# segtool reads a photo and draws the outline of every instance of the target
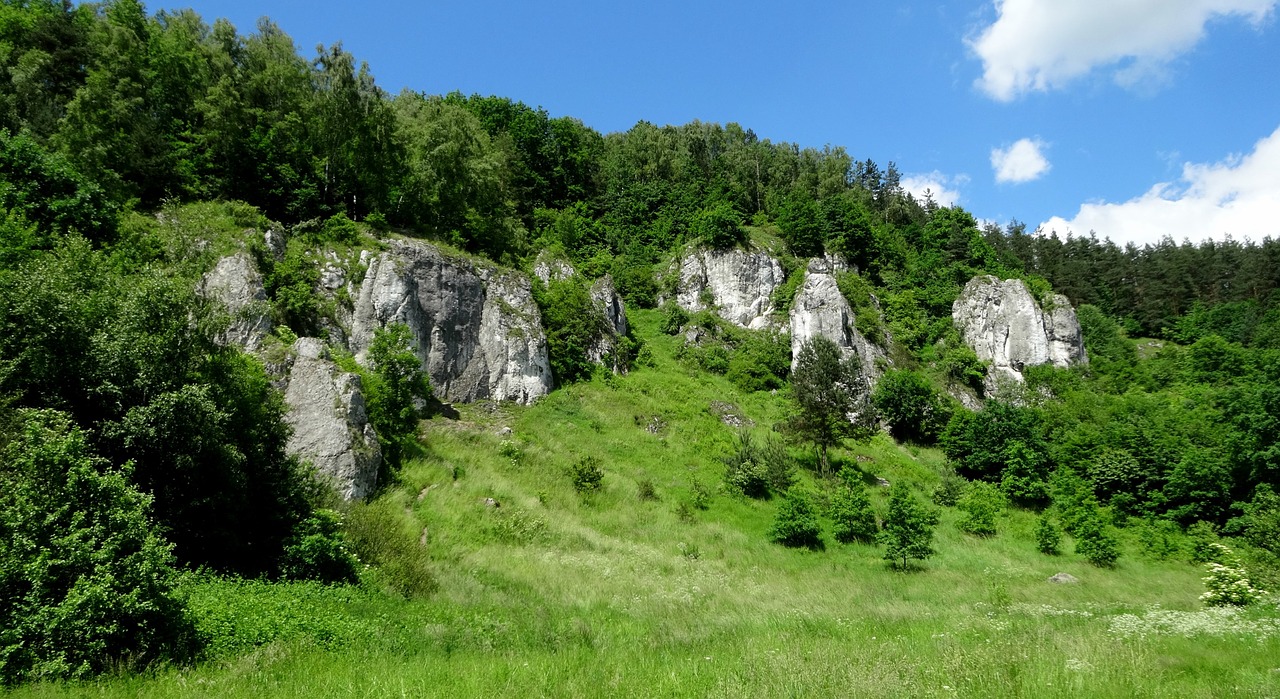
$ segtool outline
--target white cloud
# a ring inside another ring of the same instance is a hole
[[[1252,153],[1243,156],[1233,155],[1218,163],[1206,164],[1185,163],[1179,181],[1156,184],[1143,195],[1122,203],[1085,203],[1071,221],[1056,216],[1041,224],[1041,230],[1086,235],[1091,231],[1121,244],[1132,242],[1138,245],[1157,242],[1167,235],[1178,242],[1188,239],[1197,242],[1209,238],[1220,240],[1229,235],[1237,239],[1261,240],[1264,236],[1280,237],[1280,127],[1273,133],[1257,142]]]
[[[990,158],[997,183],[1022,183],[1034,181],[1049,171],[1051,166],[1043,154],[1044,143],[1038,139],[1023,138],[1005,148],[992,149]]]
[[[998,19],[967,42],[984,64],[984,73],[975,84],[990,97],[1007,102],[1028,91],[1046,91],[1063,86],[1099,67],[1115,66],[1114,79],[1124,87],[1136,87],[1153,78],[1160,79],[1169,60],[1190,49],[1204,36],[1206,23],[1219,16],[1243,16],[1256,26],[1266,19],[1278,0],[994,0]]]
[[[902,176],[900,182],[901,187],[908,192],[918,201],[923,202],[926,197],[926,192],[939,206],[948,207],[959,204],[961,197],[958,189],[968,183],[969,179],[966,175],[948,176],[936,170],[929,173]]]

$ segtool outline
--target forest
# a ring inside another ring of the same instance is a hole
[[[980,222],[971,212],[905,192],[897,164],[855,157],[844,147],[773,142],[736,123],[637,124],[625,132],[602,134],[573,118],[498,96],[385,92],[367,66],[335,43],[308,55],[268,19],[246,32],[188,11],[149,11],[140,1],[5,0],[0,9],[0,479],[0,684],[89,679],[166,662],[182,666],[217,654],[217,637],[203,622],[192,576],[230,586],[311,581],[394,590],[405,597],[434,595],[452,561],[413,562],[378,495],[354,509],[338,501],[285,446],[291,433],[268,360],[217,340],[228,321],[196,288],[227,240],[247,240],[261,266],[277,343],[319,334],[336,311],[319,298],[315,249],[370,247],[392,237],[426,240],[487,264],[525,270],[542,254],[565,259],[580,275],[534,288],[557,388],[545,401],[547,411],[597,384],[615,392],[620,379],[590,362],[590,282],[609,274],[640,331],[621,350],[636,382],[663,371],[719,382],[771,420],[767,437],[726,431],[711,455],[728,495],[700,482],[667,497],[684,522],[700,517],[710,496],[783,509],[771,539],[802,550],[817,543],[803,525],[821,508],[843,546],[883,539],[859,474],[858,445],[936,456],[936,468],[889,495],[887,518],[937,523],[937,512],[967,512],[969,535],[994,536],[993,511],[1034,524],[1048,553],[1064,533],[1099,571],[1163,546],[1194,563],[1228,567],[1247,588],[1245,603],[1280,584],[1280,240],[1174,241],[1119,247],[1100,231],[1087,237]],[[804,399],[832,376],[792,375],[790,346],[772,330],[745,330],[674,306],[668,269],[689,248],[728,249],[772,244],[788,280],[777,292],[777,308],[788,309],[810,258],[839,257],[851,270],[838,278],[863,333],[880,344],[892,365],[865,399],[876,426],[818,436],[804,424]],[[1024,281],[1038,301],[1060,292],[1076,307],[1089,362],[1072,368],[1027,367],[1025,385],[997,392],[952,323],[952,306],[967,281],[980,274]],[[419,442],[419,420],[445,421],[404,338],[390,332],[361,372],[386,459],[381,494],[428,493],[412,478],[415,458],[431,464],[432,437]],[[583,499],[614,477],[587,458],[570,467]],[[699,323],[715,342],[663,351]],[[284,232],[288,246],[275,260],[263,252],[261,231]],[[890,565],[929,557],[927,547],[891,546]],[[522,461],[521,447],[503,440],[502,463]],[[984,404],[977,412],[961,406],[966,395]]]

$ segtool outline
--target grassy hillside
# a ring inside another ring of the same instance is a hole
[[[438,417],[424,424],[422,453],[381,498],[346,513],[353,530],[376,528],[403,544],[384,560],[424,559],[434,580],[431,593],[402,597],[413,564],[370,571],[362,588],[190,578],[185,585],[197,623],[213,638],[210,659],[197,666],[106,678],[96,683],[21,687],[14,696],[485,696],[827,696],[1272,696],[1280,692],[1280,615],[1271,603],[1240,612],[1203,610],[1200,567],[1144,555],[1133,528],[1124,530],[1123,555],[1115,570],[1095,569],[1077,555],[1043,556],[1034,548],[1034,514],[1015,510],[1002,516],[999,535],[985,540],[959,533],[955,509],[943,508],[935,542],[938,554],[913,573],[887,569],[878,546],[827,542],[824,550],[788,549],[767,541],[777,501],[754,501],[724,491],[719,456],[729,451],[735,431],[715,413],[727,411],[750,422],[761,436],[781,417],[786,398],[765,393],[743,394],[722,378],[684,367],[671,357],[679,339],[658,334],[658,311],[634,313],[633,321],[652,354],[653,366],[561,389],[531,407],[483,403],[463,406],[456,421]],[[937,482],[943,456],[935,450],[900,447],[883,436],[835,456],[864,470],[868,482],[906,480],[927,494]],[[585,497],[574,491],[567,469],[584,456],[596,456],[605,473],[601,491]],[[1054,585],[1045,579],[1060,571],[1077,576],[1078,585]],[[801,477],[819,494],[828,486],[806,471]],[[873,485],[873,499],[883,515],[886,488]],[[710,494],[703,510],[695,506],[697,483]]]

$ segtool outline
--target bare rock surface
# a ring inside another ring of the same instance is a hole
[[[381,460],[377,436],[367,416],[360,378],[355,374],[341,371],[329,357],[323,342],[315,338],[299,338],[293,346],[294,356],[284,393],[288,410],[284,419],[294,430],[286,446],[287,451],[314,465],[318,474],[332,484],[340,496],[347,500],[365,499],[374,489]]]
[[[853,309],[838,287],[831,262],[821,258],[814,258],[809,262],[804,281],[793,302],[790,323],[793,369],[803,345],[819,335],[830,340],[840,348],[845,357],[855,355],[859,358],[863,375],[869,384],[874,383],[881,373],[878,365],[886,356],[883,350],[860,333],[855,326],[856,317]]]
[[[260,348],[267,333],[271,331],[270,309],[262,278],[248,254],[242,252],[219,259],[214,268],[203,276],[198,289],[202,296],[222,304],[230,316],[230,325],[218,336],[218,341],[226,345],[235,345],[254,352]]]
[[[529,403],[550,391],[552,380],[545,337],[528,278],[519,274],[475,263],[466,259],[445,255],[436,247],[420,241],[390,241],[390,250],[371,257],[353,312],[350,345],[362,362],[376,330],[396,321],[407,324],[414,339],[415,350],[425,366],[436,394],[452,401],[467,402],[484,398]]]
[[[687,311],[696,312],[714,306],[716,311],[722,318],[743,327],[754,329],[762,329],[771,326],[771,316],[775,310],[772,300],[773,291],[786,280],[780,262],[764,251],[735,248],[727,250],[698,250],[687,253],[679,262],[676,302]]]
[[[1079,322],[1069,300],[1057,293],[1046,299],[1047,309],[1042,308],[1032,296],[1025,283],[1019,279],[1001,280],[988,274],[971,279],[953,305],[953,320],[962,338],[974,351],[980,360],[991,362],[991,378],[998,382],[1002,380],[1023,381],[1023,367],[1046,364],[1063,367],[1087,362]]]

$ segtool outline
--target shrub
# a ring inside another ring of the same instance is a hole
[[[581,458],[570,467],[569,473],[574,489],[581,494],[598,491],[602,486],[604,473],[597,457],[589,455]]]
[[[749,497],[760,499],[768,498],[770,494],[768,474],[768,469],[763,460],[761,450],[748,430],[740,429],[735,439],[733,452],[723,459],[726,466],[725,481],[729,487]]]
[[[878,382],[872,397],[872,401],[882,418],[888,423],[891,435],[898,440],[930,444],[935,442],[951,418],[951,407],[933,388],[923,374],[909,370],[893,370],[885,373]]]
[[[956,525],[960,530],[977,536],[986,537],[993,536],[997,533],[996,520],[1005,506],[1005,498],[997,488],[987,482],[977,481],[970,484],[956,506],[966,514]]]
[[[1038,550],[1045,555],[1058,555],[1061,539],[1061,532],[1047,514],[1043,514],[1038,518],[1035,532],[1035,536]]]
[[[833,522],[833,534],[836,540],[842,543],[860,542],[873,544],[879,531],[875,513],[864,485],[856,476],[852,478],[845,478],[845,483],[839,487],[831,503],[828,515]],[[842,477],[848,469],[842,469]]]
[[[685,324],[689,322],[689,313],[680,307],[680,303],[673,301],[668,301],[662,305],[662,332],[671,335],[678,334]]]
[[[822,548],[821,529],[818,521],[816,509],[809,494],[798,488],[792,488],[787,493],[779,506],[775,520],[769,531],[770,539],[786,546],[793,547]]]
[[[1139,530],[1139,540],[1146,555],[1156,560],[1165,560],[1179,555],[1182,549],[1181,534],[1176,524],[1168,520],[1160,519],[1154,519],[1144,522]]]
[[[1261,600],[1265,593],[1254,587],[1248,578],[1242,564],[1225,545],[1218,543],[1211,545],[1217,549],[1215,558],[1223,562],[1210,562],[1206,564],[1207,577],[1203,578],[1207,591],[1201,595],[1201,600],[1208,606],[1245,606]]]
[[[310,516],[297,524],[293,535],[285,542],[281,558],[280,569],[282,577],[297,580],[317,580],[322,582],[353,583],[358,580],[358,562],[348,549],[341,529],[342,521],[338,512],[318,508]]]
[[[0,471],[0,635],[0,683],[7,684],[29,679],[80,678],[101,672],[124,658],[145,662],[166,657],[182,659],[195,650],[194,635],[183,604],[176,596],[171,546],[150,529],[150,498],[130,485],[128,468],[112,469],[88,452],[83,436],[63,414],[53,411],[33,411],[20,414],[21,429],[0,455],[5,466]]]
[[[940,506],[953,507],[958,503],[964,492],[967,481],[952,470],[948,469],[942,474],[940,483],[934,490],[931,499],[934,504]]]
[[[1075,551],[1095,566],[1109,568],[1114,566],[1119,557],[1118,542],[1114,536],[1103,522],[1099,512],[1087,517],[1078,523],[1077,527]]]
[[[355,503],[346,515],[346,531],[351,548],[360,561],[374,567],[373,578],[388,590],[407,598],[423,597],[437,590],[437,584],[421,541],[421,533],[408,526],[400,507],[390,500],[383,499],[367,503]]]
[[[905,483],[899,482],[892,485],[888,509],[879,539],[886,547],[883,558],[896,568],[906,569],[910,559],[923,560],[933,555],[932,541],[937,518],[936,514],[927,510],[916,500]]]
[[[689,229],[692,236],[697,240],[717,249],[728,248],[745,241],[745,232],[741,225],[743,216],[730,204],[722,201],[701,209],[693,215]]]
[[[765,478],[770,489],[775,493],[786,492],[794,484],[796,471],[796,461],[791,455],[784,442],[776,436],[769,435],[759,447],[757,457],[759,461],[763,462],[765,469]]]
[[[1199,521],[1189,527],[1187,533],[1191,543],[1190,562],[1200,564],[1211,562],[1222,562],[1216,558],[1220,555],[1222,548],[1219,544],[1219,537],[1213,525],[1209,522]]]
[[[639,500],[644,501],[655,501],[659,500],[656,488],[652,480],[648,479],[643,479],[637,483],[637,495]]]
[[[708,510],[712,495],[711,491],[705,484],[695,479],[691,484],[691,505],[698,510]]]

